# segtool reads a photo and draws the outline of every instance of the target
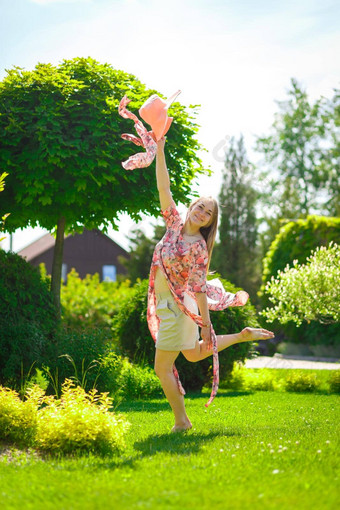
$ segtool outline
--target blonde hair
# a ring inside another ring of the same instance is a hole
[[[208,272],[210,264],[213,248],[217,232],[218,220],[219,210],[218,203],[211,195],[206,197],[200,197],[192,202],[189,207],[187,213],[187,219],[190,212],[193,208],[199,201],[203,199],[211,201],[213,204],[213,211],[212,216],[209,222],[206,226],[200,228],[200,231],[206,242],[208,251],[208,259],[207,272]]]

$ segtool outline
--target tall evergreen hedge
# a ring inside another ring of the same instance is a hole
[[[41,364],[51,352],[54,337],[57,326],[57,314],[49,287],[49,282],[41,277],[39,271],[17,254],[0,250],[0,384],[12,384],[16,386],[21,377],[21,372],[26,376],[33,363]]]

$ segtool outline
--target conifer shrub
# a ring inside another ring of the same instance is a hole
[[[49,283],[41,277],[38,270],[33,267],[17,254],[0,250],[0,383],[17,387],[22,371],[26,374],[33,363],[41,363],[46,359],[47,349],[52,343],[57,326],[57,317],[55,308],[49,288]]]
[[[120,352],[135,363],[146,364],[153,368],[154,364],[155,346],[147,325],[147,301],[148,281],[144,280],[133,287],[133,293],[121,303],[121,307],[113,322],[113,335]],[[228,334],[240,332],[245,326],[259,327],[254,307],[248,302],[247,306],[231,308],[218,312],[211,312],[211,318],[216,334]],[[181,353],[175,363],[185,390],[201,390],[204,385],[210,383],[212,378],[212,356],[197,363],[188,362]],[[225,378],[231,371],[235,360],[244,360],[251,357],[254,350],[252,343],[246,342],[232,346],[219,354],[220,366],[220,379]],[[220,279],[227,291],[234,293],[241,289],[237,288],[226,280]]]

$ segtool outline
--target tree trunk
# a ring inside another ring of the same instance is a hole
[[[54,252],[52,269],[51,290],[53,295],[53,299],[57,309],[58,319],[61,315],[60,296],[61,282],[62,267],[63,253],[64,241],[65,221],[65,217],[60,217],[57,224],[57,232],[55,245]]]

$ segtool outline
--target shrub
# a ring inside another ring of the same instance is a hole
[[[244,382],[243,387],[245,390],[264,391],[274,391],[276,388],[274,374],[263,370],[256,370],[247,373]]]
[[[235,362],[233,366],[233,368],[230,374],[228,374],[228,377],[223,380],[221,384],[221,387],[234,390],[240,390],[244,388],[246,371],[245,370],[240,363],[236,362]]]
[[[148,281],[144,280],[133,287],[133,293],[126,299],[122,301],[121,308],[113,322],[113,335],[122,354],[127,356],[130,360],[138,363],[147,364],[152,368],[154,363],[155,346],[147,326],[147,299]],[[216,334],[225,334],[239,332],[246,326],[257,327],[258,325],[254,308],[250,303],[243,307],[230,308],[221,312],[211,312],[211,317]],[[190,363],[181,354],[176,361],[181,380],[185,388],[189,390],[200,390],[206,383],[210,383],[212,375],[212,357],[203,360],[199,363]],[[244,360],[250,357],[253,351],[251,343],[242,343],[230,347],[219,354],[220,364],[220,376],[221,380],[231,371],[234,360]],[[226,280],[221,280],[227,291],[234,292],[239,290]]]
[[[274,306],[261,312],[270,323],[277,318],[281,324],[292,321],[301,326],[303,320],[315,320],[321,323],[335,323],[340,321],[340,296],[338,290],[340,286],[340,246],[331,242],[328,248],[319,246],[307,259],[306,264],[299,265],[295,259],[292,267],[286,266],[285,271],[278,271],[277,278],[272,277],[266,286],[266,292]]]
[[[120,300],[131,293],[130,281],[126,280],[120,283],[107,281],[100,282],[99,274],[88,275],[82,280],[73,268],[67,277],[67,283],[61,287],[62,320],[65,326],[74,329],[87,329],[89,328],[110,329],[112,323],[113,317],[117,312],[120,306]]]
[[[128,359],[123,357],[112,351],[106,354],[100,361],[100,374],[96,384],[97,388],[102,391],[108,391],[113,400],[149,398],[163,395],[159,380],[152,369],[147,366],[144,367],[133,364]]]
[[[278,270],[283,271],[288,264],[292,264],[295,259],[300,265],[305,263],[312,250],[314,250],[319,246],[327,246],[332,241],[340,245],[340,218],[334,218],[315,216],[308,216],[307,219],[301,219],[294,221],[290,221],[280,229],[280,231],[272,243],[266,255],[263,260],[263,270],[262,285],[259,294],[261,297],[261,303],[263,308],[270,304],[268,297],[264,295],[266,283],[270,280],[272,276],[276,278]],[[331,346],[337,344],[340,336],[340,328],[339,324],[321,324],[313,320],[310,322],[304,321],[300,327],[296,326],[293,322],[282,325],[277,321],[274,322],[273,329],[278,333],[283,334],[285,338],[293,342],[314,345],[322,344]]]
[[[70,380],[66,380],[63,385],[61,399],[48,398],[48,405],[39,410],[36,439],[35,443],[39,448],[56,453],[60,452],[64,453],[89,451],[106,454],[125,448],[124,435],[129,425],[122,418],[114,416],[110,409],[112,405],[112,399],[106,394],[99,394],[93,389],[87,394],[83,388],[74,386]]]
[[[57,325],[57,317],[49,287],[48,282],[42,279],[37,269],[33,267],[17,254],[0,250],[0,350],[1,354],[0,361],[0,383],[17,386],[20,379],[22,367],[25,373],[34,362],[40,363],[45,360],[47,347],[51,344]]]
[[[336,370],[334,371],[333,371],[329,378],[328,383],[329,381],[330,390],[331,392],[340,393],[340,370]]]
[[[49,348],[45,363],[43,364],[45,372],[49,374],[50,384],[57,395],[60,395],[61,385],[65,379],[72,379],[86,389],[95,387],[100,371],[100,361],[112,347],[111,333],[106,330],[95,329],[87,331],[75,330],[64,328],[60,328],[55,337],[55,341]],[[101,387],[101,391],[106,391],[106,388]]]
[[[65,379],[69,379],[85,389],[94,388],[102,392],[109,392],[110,396],[116,399],[137,398],[146,398],[158,396],[162,393],[158,378],[149,367],[141,367],[132,363],[127,359],[116,353],[107,331],[95,330],[89,332],[64,330],[58,333],[57,354],[50,358],[49,365],[45,367],[45,373],[49,374],[50,384],[56,394],[60,395],[61,385]],[[31,378],[34,383],[36,376]]]
[[[285,390],[291,392],[312,392],[316,390],[320,385],[320,383],[317,378],[316,374],[305,374],[295,371],[285,379]]]
[[[163,395],[163,391],[158,378],[150,367],[143,367],[130,363],[126,358],[123,363],[123,367],[120,380],[121,388],[121,394],[128,399],[134,399],[155,397]]]
[[[37,423],[37,408],[34,401],[30,400],[23,402],[16,391],[5,387],[0,386],[0,437],[7,440],[19,443],[21,445],[30,445],[33,441],[36,433]]]
[[[0,429],[1,437],[22,445],[32,445],[44,450],[56,453],[66,453],[88,451],[103,454],[109,453],[124,448],[124,435],[130,425],[120,417],[116,417],[110,410],[112,406],[112,400],[106,393],[100,394],[95,389],[86,394],[84,389],[73,384],[70,380],[66,380],[63,386],[60,400],[56,400],[54,396],[46,397],[44,391],[36,385],[27,391],[26,400],[22,402],[16,392],[7,388],[0,387]]]
[[[272,370],[260,369],[256,369],[250,370],[245,368],[240,364],[235,362],[231,373],[228,378],[223,381],[222,386],[225,388],[236,390],[272,391],[278,389],[278,384],[275,379],[275,375]]]

